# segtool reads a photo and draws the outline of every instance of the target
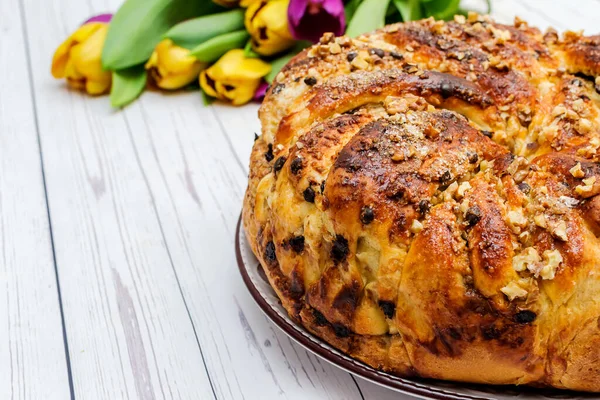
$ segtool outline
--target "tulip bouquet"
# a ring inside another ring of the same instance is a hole
[[[116,14],[104,14],[88,19],[66,40],[57,48],[52,61],[52,75],[57,78],[65,78],[70,86],[93,95],[110,93],[111,106],[123,107],[137,98],[147,87],[169,90],[199,87],[206,99],[218,99],[236,105],[262,99],[267,88],[281,68],[298,52],[316,42],[325,32],[332,32],[336,35],[356,36],[381,27],[387,23],[415,20],[431,16],[437,19],[451,19],[456,13],[466,13],[459,8],[459,0],[212,0],[126,0]]]

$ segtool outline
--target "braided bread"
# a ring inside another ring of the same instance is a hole
[[[553,29],[543,33],[517,18],[513,26],[499,24],[484,16],[472,14],[448,22],[428,20],[392,25],[355,39],[325,35],[318,44],[297,55],[276,77],[259,111],[263,131],[253,147],[243,213],[245,233],[271,284],[291,317],[338,349],[374,367],[393,374],[492,384],[522,384],[600,392],[600,195],[600,115],[600,36],[585,37],[569,31],[560,37]]]

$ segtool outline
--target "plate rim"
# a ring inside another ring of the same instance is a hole
[[[447,392],[438,388],[423,386],[422,383],[411,381],[405,378],[393,376],[377,370],[353,358],[354,363],[347,360],[327,349],[307,339],[297,328],[301,329],[305,334],[315,338],[318,342],[323,341],[307,330],[302,326],[292,327],[289,322],[279,315],[260,293],[254,284],[248,272],[241,252],[240,235],[243,230],[241,213],[236,226],[235,241],[236,259],[241,276],[248,291],[266,317],[287,335],[302,347],[333,365],[351,374],[374,383],[402,393],[426,399],[445,400],[489,400],[494,398]]]

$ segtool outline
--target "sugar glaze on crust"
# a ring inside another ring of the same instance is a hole
[[[522,384],[600,392],[600,195],[600,114],[600,36],[585,37],[578,33],[541,32],[518,18],[512,26],[499,24],[484,16],[472,14],[447,22],[428,20],[392,25],[355,39],[325,35],[320,43],[300,53],[278,74],[259,111],[263,131],[252,150],[248,188],[244,199],[243,222],[249,242],[288,313],[309,330],[346,353],[378,369],[399,375],[494,384]]]

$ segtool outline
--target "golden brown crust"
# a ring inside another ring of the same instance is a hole
[[[600,145],[600,38],[567,33],[561,38],[552,29],[544,34],[519,19],[511,27],[474,14],[445,23],[431,19],[392,26],[355,39],[325,35],[319,44],[298,54],[277,76],[259,112],[263,129],[253,148],[243,214],[246,236],[285,308],[293,318],[337,348],[378,369],[401,375],[495,384],[524,384],[600,392],[600,229],[600,169],[597,149]]]

